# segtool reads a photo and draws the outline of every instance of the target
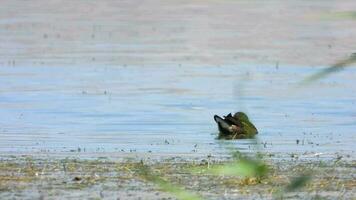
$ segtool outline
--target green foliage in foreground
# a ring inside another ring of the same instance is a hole
[[[244,178],[254,178],[259,184],[261,179],[267,178],[269,171],[268,165],[263,161],[259,159],[253,159],[246,157],[244,157],[240,154],[239,158],[234,158],[233,161],[223,164],[217,164],[210,166],[206,165],[199,167],[193,167],[189,169],[194,173],[198,173],[204,175],[225,176],[229,176],[236,177],[236,179],[243,177]],[[142,161],[137,170],[140,176],[147,181],[151,182],[155,184],[163,191],[169,193],[173,195],[178,199],[185,200],[199,200],[203,199],[201,196],[194,192],[188,191],[181,186],[175,185],[161,177],[165,174],[158,174],[154,172],[146,165]],[[290,192],[294,191],[303,187],[310,181],[311,177],[309,174],[303,174],[292,179],[290,183],[283,187],[282,187],[274,193],[274,197],[279,199],[283,199],[284,194]]]
[[[322,78],[326,77],[326,76],[344,69],[344,67],[349,66],[355,63],[356,63],[356,53],[352,53],[350,57],[344,59],[337,62],[329,67],[322,70],[308,77],[302,81],[302,85],[304,85],[309,84]],[[338,12],[328,13],[320,17],[323,19],[330,20],[356,20],[356,11],[341,11],[343,12]]]
[[[292,179],[290,183],[283,188],[281,188],[274,193],[274,198],[277,199],[284,199],[284,194],[286,193],[295,191],[304,187],[311,179],[311,178],[310,174],[303,174],[299,176]]]
[[[260,178],[268,174],[268,168],[266,164],[259,160],[251,160],[253,159],[243,158],[245,159],[238,160],[228,163],[221,165],[216,165],[211,167],[207,169],[197,168],[193,169],[193,172],[201,172],[218,176],[228,176],[249,177],[253,177]]]
[[[321,16],[321,19],[332,20],[343,20],[347,19],[346,20],[350,19],[352,20],[356,20],[356,11],[341,11],[339,12],[335,12],[326,14]]]
[[[308,77],[302,81],[302,85],[306,85],[318,80],[322,78],[326,77],[326,76],[344,69],[344,67],[349,66],[355,63],[356,63],[356,55],[354,52],[351,56],[336,63],[331,66],[320,71]]]
[[[294,191],[303,187],[310,181],[311,177],[309,174],[303,174],[298,177],[294,178],[290,183],[290,184],[285,187],[285,191],[288,192]]]
[[[154,173],[148,166],[143,164],[143,162],[141,162],[141,164],[138,169],[140,176],[146,180],[155,184],[163,191],[167,192],[173,195],[178,199],[185,200],[202,200],[203,198],[196,194],[188,191],[183,188],[184,187],[174,185],[160,177],[159,175]]]

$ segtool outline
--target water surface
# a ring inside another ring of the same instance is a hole
[[[330,16],[343,15],[355,7],[355,0],[306,1],[253,1],[147,0],[55,1],[35,1],[3,0],[0,9],[0,155],[24,154],[67,155],[99,155],[119,157],[138,154],[163,156],[174,155],[205,157],[210,154],[217,156],[227,155],[226,146],[230,144],[241,151],[251,151],[255,146],[255,140],[225,141],[216,140],[217,128],[213,120],[213,114],[222,115],[238,111],[246,111],[259,130],[257,145],[262,151],[288,156],[295,153],[305,157],[346,155],[355,156],[356,106],[355,68],[351,67],[304,88],[299,88],[298,83],[307,76],[338,61],[346,58],[355,51],[356,31],[355,20],[349,17],[334,19]]]
[[[191,66],[187,65],[171,66],[65,66],[61,67],[15,66],[1,66],[0,74],[0,154],[29,154],[39,152],[54,153],[95,153],[100,152],[117,154],[124,153],[145,153],[160,155],[191,155],[195,156],[218,155],[226,155],[226,144],[230,144],[241,151],[251,151],[256,141],[252,140],[226,141],[216,140],[217,128],[212,118],[215,113],[221,115],[241,110],[246,111],[259,130],[258,143],[262,151],[276,154],[287,155],[298,153],[308,156],[332,156],[336,154],[353,156],[355,150],[356,108],[355,68],[349,68],[309,86],[298,87],[299,82],[308,75],[321,69],[321,67],[285,66],[273,66],[256,64],[235,66]]]

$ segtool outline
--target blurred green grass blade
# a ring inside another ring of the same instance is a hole
[[[277,190],[273,193],[274,199],[285,199],[284,196],[287,192],[292,192],[302,188],[303,187],[311,180],[311,176],[310,173],[306,173],[308,174],[303,174],[297,177],[293,178],[289,184],[284,187]]]
[[[229,176],[251,177],[261,177],[267,174],[268,170],[268,167],[263,162],[245,159],[243,160],[237,161],[229,163],[223,165],[213,166],[208,169],[204,170],[205,173],[220,176],[224,175]],[[195,169],[197,170],[192,170],[196,172],[199,170]]]
[[[196,194],[190,192],[186,190],[181,187],[173,185],[168,182],[163,180],[163,179],[158,178],[154,183],[155,183],[164,191],[170,193],[176,197],[177,199],[184,200],[202,200],[202,198]]]
[[[179,186],[174,185],[155,174],[154,173],[147,165],[144,165],[141,161],[141,164],[138,169],[137,169],[140,176],[148,181],[153,183],[157,185],[162,191],[167,192],[173,195],[178,199],[183,200],[204,200],[200,196],[194,193],[190,192]]]
[[[343,69],[343,67],[329,67],[327,68],[322,70],[308,77],[302,81],[302,84],[305,85],[311,84],[311,83],[321,79],[325,77],[330,74],[334,73]]]
[[[349,58],[342,60],[329,67],[318,72],[308,77],[301,82],[303,84],[301,85],[306,85],[310,84],[331,74],[337,72],[341,70],[345,67],[353,64],[356,63],[356,53],[353,53]]]
[[[303,187],[310,181],[311,177],[309,174],[304,174],[306,175],[302,175],[293,179],[290,184],[286,186],[285,191],[289,192],[299,189]]]
[[[321,16],[321,19],[330,20],[342,20],[349,19],[356,20],[356,11],[342,11],[338,12],[334,12],[325,14]]]

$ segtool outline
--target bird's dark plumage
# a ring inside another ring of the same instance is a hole
[[[219,139],[235,139],[252,138],[258,133],[256,128],[255,127],[249,120],[246,114],[242,112],[236,112],[233,117],[231,113],[230,113],[222,119],[219,115],[214,115],[214,119],[218,126],[219,132]]]

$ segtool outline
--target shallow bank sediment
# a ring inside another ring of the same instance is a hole
[[[66,198],[123,199],[165,199],[176,198],[175,194],[169,192],[142,175],[142,165],[147,166],[151,173],[172,185],[181,187],[206,199],[253,199],[257,198],[268,199],[279,197],[284,189],[294,178],[304,174],[310,175],[310,180],[300,189],[290,192],[283,192],[283,197],[298,199],[312,199],[316,198],[335,199],[352,199],[356,193],[356,183],[355,179],[356,169],[356,161],[346,161],[337,159],[325,161],[320,160],[308,161],[292,160],[276,160],[262,159],[269,169],[266,175],[260,178],[251,177],[223,176],[217,176],[205,170],[231,162],[226,160],[203,159],[199,160],[168,159],[159,161],[145,160],[139,161],[135,160],[115,161],[104,159],[89,160],[79,159],[41,159],[27,156],[25,157],[2,157],[0,165],[0,199],[30,199],[39,198],[45,199]],[[192,170],[197,168],[201,171]]]

